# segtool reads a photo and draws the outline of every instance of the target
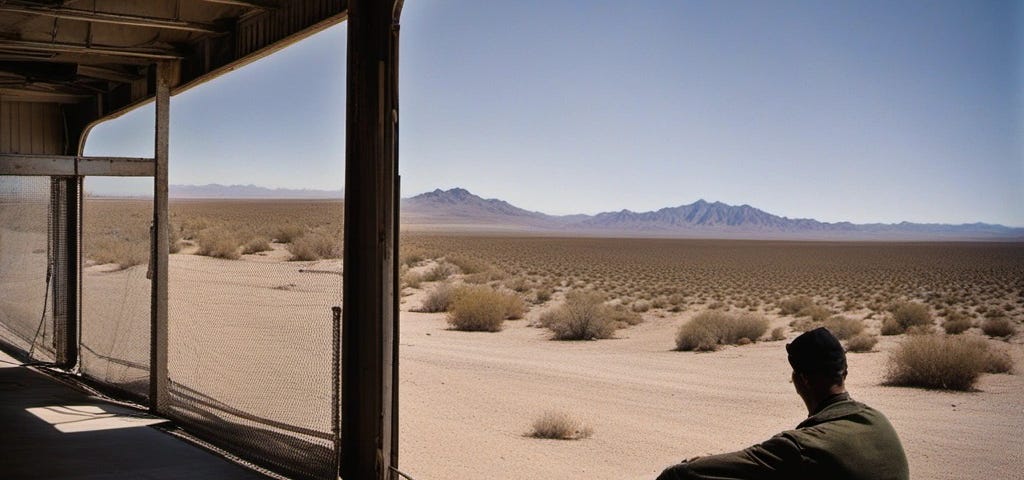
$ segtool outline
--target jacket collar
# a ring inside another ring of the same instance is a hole
[[[812,415],[799,424],[796,428],[803,428],[812,426],[831,421],[863,411],[865,405],[852,400],[848,393],[841,393],[827,399],[818,407],[817,412]]]

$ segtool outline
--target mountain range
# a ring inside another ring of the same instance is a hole
[[[1024,229],[984,223],[958,224],[925,224],[905,222],[893,224],[856,224],[848,222],[832,223],[800,218],[794,219],[772,214],[748,205],[733,206],[720,202],[697,201],[691,204],[644,212],[625,210],[587,215],[556,216],[520,208],[499,199],[484,199],[460,187],[447,190],[439,189],[404,199],[402,203],[402,223],[405,228],[436,230],[517,231],[613,236],[641,236],[703,238],[841,240],[1024,240]]]

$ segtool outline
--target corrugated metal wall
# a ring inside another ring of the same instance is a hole
[[[60,105],[52,103],[22,102],[0,100],[0,153],[29,154],[65,154],[65,145],[64,124]]]

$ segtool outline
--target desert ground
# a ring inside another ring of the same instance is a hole
[[[572,238],[440,233],[432,231],[403,233],[400,351],[400,467],[417,479],[653,478],[666,466],[685,458],[740,449],[799,423],[807,414],[791,384],[783,345],[810,321],[798,314],[782,314],[784,300],[806,296],[820,312],[861,321],[880,342],[868,353],[850,353],[848,386],[854,397],[885,412],[902,437],[914,478],[941,479],[1016,478],[1024,457],[1017,435],[1024,430],[1024,246],[1017,244],[896,244]],[[191,201],[171,204],[178,252],[171,256],[171,381],[238,410],[230,420],[248,428],[267,420],[315,445],[329,429],[329,308],[341,300],[341,276],[339,220],[303,219],[311,204],[299,202],[261,211],[259,204]],[[144,308],[125,307],[143,303],[146,265],[136,246],[111,253],[109,245],[146,243],[145,228],[118,226],[146,205],[112,201],[90,209],[87,199],[84,229],[83,342],[89,337],[89,322],[118,332],[118,342],[92,341],[100,355],[128,357],[148,321]],[[890,356],[911,334],[879,335],[893,302],[915,302],[927,308],[932,335],[953,314],[968,318],[974,327],[962,334],[980,338],[1011,356],[1014,374],[982,374],[971,390],[958,392],[884,385]],[[422,312],[423,303],[442,285],[480,285],[521,299],[526,308],[522,318],[504,320],[496,332],[471,332],[452,329],[447,312]],[[540,321],[573,291],[601,291],[608,306],[639,315],[641,322],[616,329],[609,339],[557,342]],[[773,341],[767,334],[746,345],[723,345],[711,352],[676,351],[675,335],[681,326],[706,310],[761,316],[785,338]],[[534,420],[551,409],[571,414],[592,430],[590,436],[572,441],[528,437]],[[989,339],[978,326],[992,318],[1008,319],[1018,333]],[[96,364],[113,381],[132,382],[132,367]],[[310,231],[316,241],[300,249],[295,246]]]

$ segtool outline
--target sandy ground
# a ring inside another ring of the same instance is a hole
[[[418,479],[457,479],[480,478],[523,479],[568,478],[635,479],[654,478],[662,468],[687,457],[735,450],[766,439],[776,432],[793,427],[807,415],[790,382],[783,342],[765,342],[703,354],[672,351],[674,331],[694,313],[662,318],[648,316],[645,324],[619,331],[617,339],[585,342],[551,342],[545,330],[529,326],[529,320],[510,321],[500,333],[473,333],[448,330],[443,314],[404,312],[401,325],[401,468]],[[874,353],[850,354],[848,386],[854,398],[877,408],[889,417],[904,441],[914,479],[1020,479],[1024,450],[1018,437],[1024,430],[1024,375],[984,375],[973,393],[953,393],[880,386],[887,354],[900,339],[884,336]],[[592,437],[577,441],[539,440],[524,436],[537,416],[551,408],[573,413],[594,428]],[[1019,370],[1024,368],[1024,347],[1010,345]],[[405,298],[403,310],[418,306],[418,295]]]
[[[663,318],[648,313],[644,324],[619,331],[616,339],[585,342],[551,342],[546,331],[529,325],[544,307],[534,307],[526,319],[507,322],[504,330],[493,334],[450,331],[442,314],[413,313],[424,291],[402,298],[400,377],[400,468],[420,480],[489,478],[508,479],[588,478],[607,479],[648,479],[679,459],[742,448],[798,424],[806,413],[790,382],[783,342],[767,342],[702,354],[672,351],[675,330],[696,312],[684,312]],[[171,256],[171,379],[256,416],[322,432],[329,428],[330,308],[341,295],[340,261],[284,262],[285,252],[277,251],[233,261],[181,254]],[[850,355],[849,387],[854,397],[884,411],[902,435],[914,479],[1019,479],[1024,452],[1018,437],[1024,430],[1024,375],[984,375],[973,393],[952,393],[880,386],[887,354],[901,339],[884,336],[874,353]],[[577,441],[539,440],[524,436],[535,417],[554,408],[577,415],[593,429],[592,437]],[[112,303],[140,282],[145,267],[118,271],[86,268],[84,294],[110,296]],[[1018,338],[1010,347],[1019,371],[1024,371],[1024,350]],[[87,300],[82,305],[87,317],[103,314]],[[117,344],[96,343],[107,353],[118,354]],[[138,315],[121,312],[118,317],[127,322]],[[126,329],[121,338],[136,338]]]

